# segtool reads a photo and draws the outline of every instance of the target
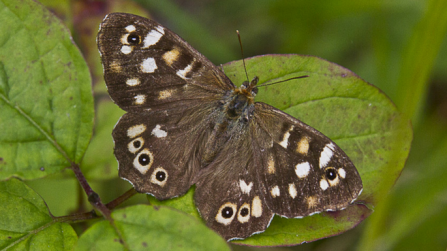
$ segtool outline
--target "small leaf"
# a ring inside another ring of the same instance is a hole
[[[77,235],[69,224],[65,223],[60,223],[53,221],[45,204],[38,194],[28,187],[22,182],[16,179],[12,179],[8,181],[0,182],[0,220],[0,249],[4,250],[10,248],[17,250],[29,250],[31,246],[35,250],[72,250],[77,240]]]
[[[196,218],[200,221],[201,221],[201,219],[200,215],[195,206],[193,197],[194,195],[195,188],[193,187],[184,195],[180,197],[173,198],[168,200],[160,201],[151,195],[147,195],[148,201],[153,205],[162,205],[171,207],[177,209],[186,213]]]
[[[181,212],[162,206],[155,206],[139,205],[113,211],[112,216],[117,227],[121,232],[125,241],[131,250],[229,250],[227,243],[217,234],[193,218]],[[105,250],[109,251],[120,250],[124,250],[124,248],[109,222],[102,221],[95,224],[84,233],[80,238],[76,250]]]
[[[391,101],[377,88],[367,83],[350,71],[333,63],[315,57],[295,55],[268,55],[247,59],[246,63],[249,76],[258,76],[260,80],[258,86],[264,83],[271,83],[305,75],[310,76],[303,79],[297,79],[260,88],[255,101],[262,101],[281,109],[320,131],[333,140],[346,152],[357,168],[362,178],[364,189],[356,204],[351,205],[345,210],[334,212],[328,212],[299,219],[287,219],[276,216],[265,232],[246,239],[232,242],[246,245],[265,246],[296,245],[343,233],[354,227],[373,212],[361,203],[375,205],[380,198],[378,189],[382,180],[381,173],[385,170],[392,170],[392,179],[396,180],[408,156],[412,135],[410,123],[403,118]],[[174,207],[193,215],[192,193],[191,189],[185,196],[156,203],[152,197],[151,202]],[[224,65],[224,71],[237,86],[247,80],[241,60]]]
[[[91,81],[88,69],[84,60],[71,38],[69,32],[61,22],[39,3],[29,0],[4,0],[0,2],[2,28],[0,34],[0,111],[0,168],[0,179],[6,179],[13,176],[29,179],[37,178],[59,171],[64,168],[70,166],[72,162],[79,163],[83,156],[91,137],[93,122],[93,102],[91,88]]]

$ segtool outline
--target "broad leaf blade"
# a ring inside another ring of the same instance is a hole
[[[266,102],[286,112],[317,129],[333,140],[342,148],[355,164],[362,178],[364,189],[356,204],[352,205],[345,210],[334,213],[324,213],[300,219],[285,219],[276,216],[269,227],[265,232],[240,241],[233,241],[244,245],[267,246],[293,245],[312,241],[342,233],[354,227],[368,216],[372,211],[361,203],[374,206],[381,198],[377,198],[382,178],[381,173],[385,170],[392,170],[393,179],[397,179],[408,155],[412,136],[411,126],[401,115],[393,104],[380,90],[364,81],[350,71],[333,63],[315,57],[295,55],[270,55],[251,58],[246,60],[249,77],[257,76],[261,79],[259,85],[280,81],[309,74],[309,77],[290,81],[260,88],[256,101]],[[224,65],[224,71],[236,85],[241,84],[246,79],[241,60]],[[185,204],[193,207],[191,190],[183,197],[156,203],[173,207],[190,213],[192,209],[185,209]]]
[[[5,179],[13,176],[29,179],[38,178],[70,166],[71,162],[79,163],[85,151],[91,136],[93,121],[93,105],[90,75],[85,62],[70,36],[69,32],[57,18],[41,5],[34,1],[26,0],[21,1],[9,0],[0,1],[2,28],[0,34],[0,111],[0,179]]]
[[[357,168],[362,178],[364,189],[360,198],[372,203],[381,198],[373,198],[381,182],[380,172],[384,170],[393,170],[394,180],[398,177],[407,159],[412,139],[412,131],[410,122],[405,119],[390,100],[380,90],[364,81],[350,71],[333,63],[311,56],[289,55],[267,55],[253,58],[246,60],[248,72],[260,78],[260,83],[278,81],[301,75],[310,75],[308,77],[261,88],[256,100],[268,103],[283,110],[293,116],[318,130],[333,140],[346,152]],[[245,80],[245,74],[240,72],[241,62],[237,61],[229,64],[224,70],[235,83],[240,83]]]
[[[69,224],[54,222],[43,200],[35,192],[20,181],[15,179],[12,179],[8,181],[0,182],[0,219],[0,249],[23,250],[28,250],[31,246],[37,250],[72,250],[77,240],[77,235]]]
[[[159,207],[143,205],[139,205],[117,210],[112,213],[116,225],[121,232],[125,241],[131,250],[230,250],[225,241],[214,232],[208,229],[198,221],[191,217],[181,212],[163,206]],[[81,236],[76,250],[105,250],[109,251],[118,250],[124,250],[123,246],[119,243],[119,239],[108,222],[103,221],[95,224]]]

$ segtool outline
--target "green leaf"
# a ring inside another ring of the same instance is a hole
[[[41,5],[34,1],[28,0],[2,0],[0,3],[2,28],[0,34],[0,111],[0,163],[0,179],[6,179],[13,176],[29,179],[41,177],[59,171],[73,163],[80,163],[91,137],[93,122],[93,104],[90,75],[84,59],[70,37],[70,33],[60,21]]]
[[[121,232],[125,241],[131,250],[229,250],[227,243],[217,234],[193,218],[181,212],[162,206],[155,206],[139,205],[113,211],[112,216],[116,225]],[[95,224],[84,233],[80,238],[76,250],[105,250],[109,251],[118,250],[124,250],[124,248],[109,222],[102,221]]]
[[[186,194],[180,197],[173,198],[168,200],[160,201],[151,195],[147,195],[148,201],[149,199],[150,204],[155,205],[162,205],[171,207],[182,211],[198,219],[199,220],[201,220],[200,214],[198,212],[195,206],[194,201],[194,197],[193,199],[195,189],[193,186]]]
[[[97,116],[95,126],[94,136],[91,141],[82,163],[82,171],[87,179],[93,179],[97,180],[102,179],[109,179],[118,177],[118,167],[116,159],[113,153],[114,145],[113,139],[111,133],[118,120],[125,113],[109,99],[98,100],[97,111]]]
[[[345,210],[334,213],[329,212],[300,219],[287,219],[276,217],[265,232],[235,243],[260,246],[295,245],[339,234],[354,227],[369,215],[373,211],[361,204],[373,206],[381,200],[378,188],[382,183],[381,173],[390,171],[391,175],[390,179],[396,180],[402,169],[409,152],[412,135],[410,123],[402,117],[393,104],[380,90],[364,81],[350,71],[333,63],[315,57],[295,55],[268,55],[247,59],[246,63],[249,76],[257,76],[261,79],[258,86],[264,83],[271,83],[305,75],[309,77],[259,88],[259,92],[256,101],[262,101],[281,109],[317,129],[336,142],[346,153],[356,166],[362,178],[364,189],[356,204],[352,205]],[[224,65],[224,71],[234,83],[241,84],[246,79],[241,60]],[[171,206],[189,213],[194,209],[191,190],[186,196],[156,203]]]
[[[77,240],[77,235],[69,224],[54,222],[44,202],[35,192],[20,181],[15,179],[12,179],[8,181],[0,182],[0,219],[0,249],[23,250],[27,250],[31,249],[38,250],[72,250]]]

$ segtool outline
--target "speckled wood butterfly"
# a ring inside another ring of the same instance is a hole
[[[285,217],[299,218],[324,211],[339,210],[348,206],[362,192],[362,181],[356,169],[345,153],[331,140],[313,128],[277,109],[264,103],[253,101],[256,95],[258,78],[243,83],[241,87],[236,87],[224,73],[177,35],[154,21],[130,14],[115,13],[107,15],[101,25],[97,40],[103,63],[105,79],[111,98],[128,113],[123,115],[113,130],[116,157],[119,163],[119,175],[133,184],[137,191],[150,194],[161,200],[184,195],[192,185],[196,186],[194,198],[198,210],[208,226],[228,240],[247,237],[265,231],[275,214]]]

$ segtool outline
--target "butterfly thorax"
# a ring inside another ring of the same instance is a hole
[[[246,131],[250,120],[252,118],[254,110],[254,99],[257,93],[256,85],[258,81],[257,76],[250,82],[246,81],[239,88],[235,88],[230,92],[221,100],[222,110],[223,111],[216,121],[205,145],[205,149],[203,153],[201,161],[202,167],[206,166],[213,161],[216,156],[221,150],[222,148],[231,137],[238,137],[241,132]]]
[[[242,84],[240,88],[234,89],[230,96],[230,99],[226,108],[226,113],[228,118],[233,120],[237,120],[242,117],[244,122],[248,122],[248,121],[252,114],[253,110],[254,99],[256,95],[258,90],[257,91],[256,85],[258,81],[257,76],[250,82],[246,81]]]

